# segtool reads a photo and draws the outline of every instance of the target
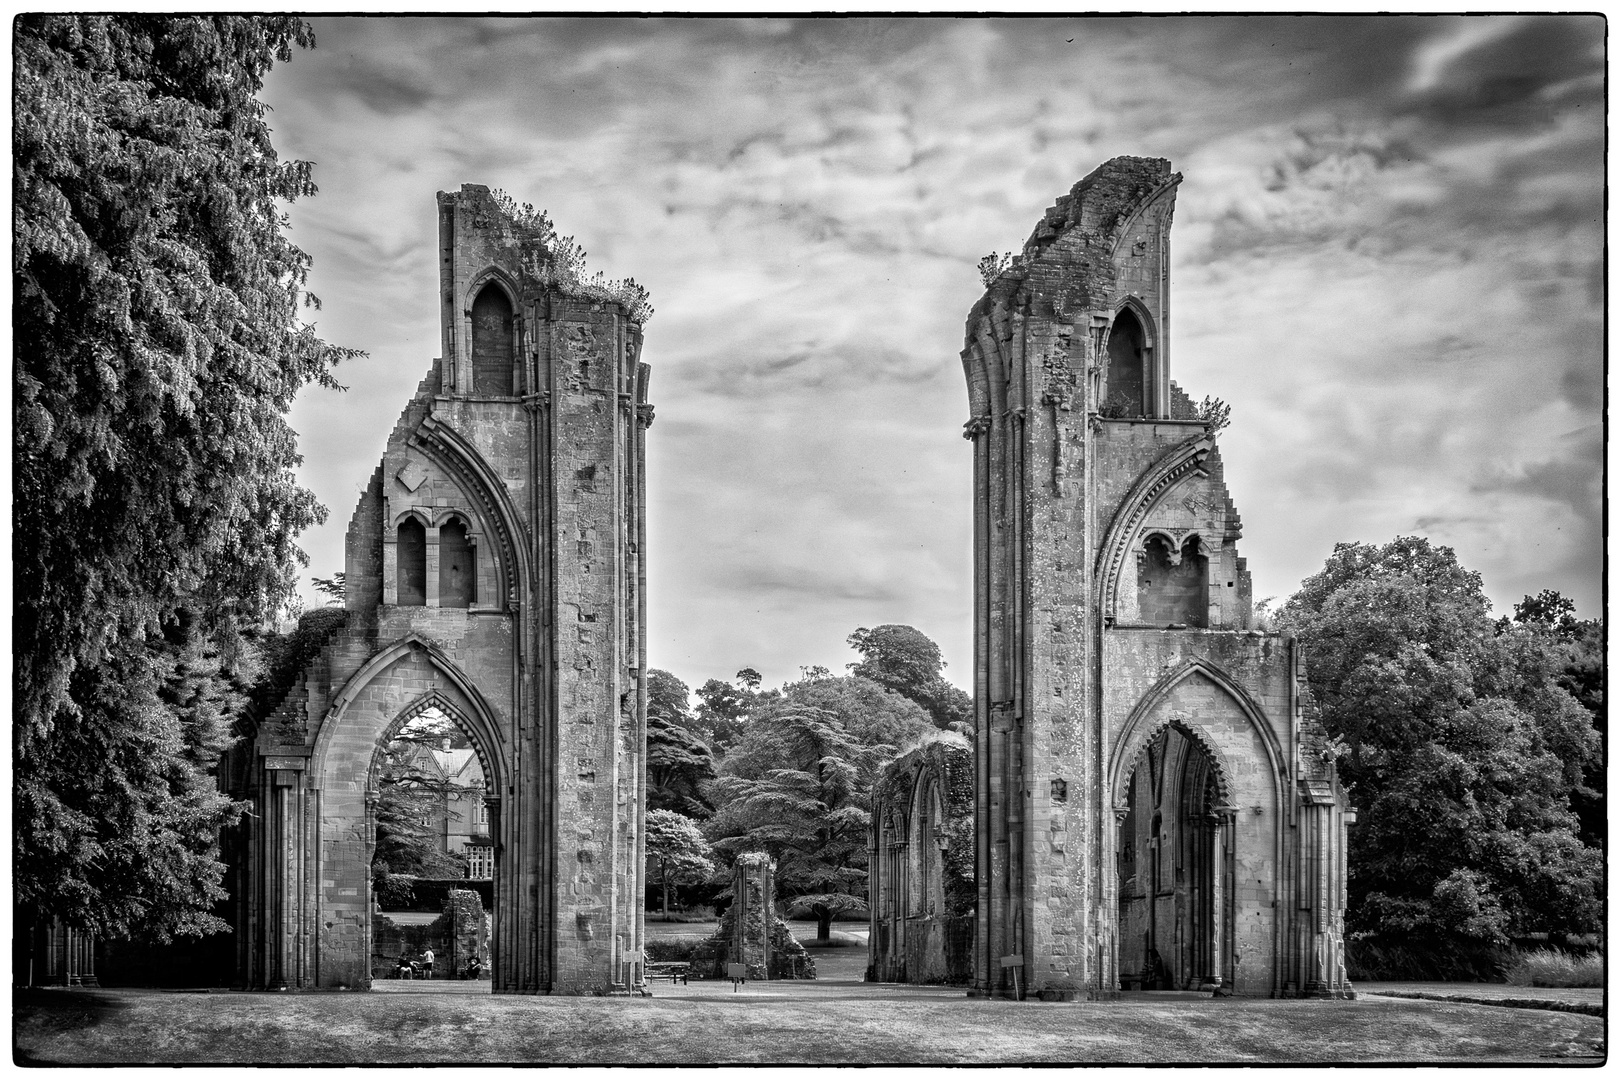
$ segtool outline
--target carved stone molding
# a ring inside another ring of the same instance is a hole
[[[1164,494],[1189,475],[1202,472],[1213,443],[1207,435],[1196,436],[1170,451],[1156,468],[1148,472],[1127,497],[1110,526],[1099,559],[1097,570],[1102,591],[1102,607],[1105,618],[1112,619],[1117,611],[1118,580],[1127,552],[1138,546],[1131,541],[1141,529],[1146,518]]]
[[[640,404],[636,406],[636,414],[638,423],[644,428],[650,428],[653,422],[655,413],[655,407],[651,404]]]
[[[990,415],[982,414],[973,417],[963,425],[963,438],[971,441],[978,436],[989,431],[992,423]]]

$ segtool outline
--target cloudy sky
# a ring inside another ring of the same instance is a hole
[[[482,182],[545,209],[588,250],[590,267],[646,284],[656,308],[645,342],[658,418],[650,433],[651,661],[693,684],[753,665],[773,684],[814,663],[841,670],[855,627],[910,622],[940,642],[958,684],[970,679],[970,447],[958,435],[968,409],[958,353],[982,254],[1020,247],[1046,206],[1098,163],[1118,154],[1168,157],[1184,175],[1173,234],[1174,379],[1193,396],[1219,395],[1233,406],[1222,448],[1258,596],[1286,596],[1344,539],[1379,543],[1412,532],[1454,547],[1502,611],[1527,592],[1556,587],[1595,615],[1601,600],[1603,24],[1595,17],[1133,18],[1058,21],[315,19],[318,47],[273,70],[264,92],[281,155],[315,161],[320,194],[291,208],[294,238],[312,255],[322,334],[371,354],[339,370],[348,393],[307,390],[293,412],[306,460],[301,477],[331,509],[329,523],[303,537],[317,575],[341,568],[346,521],[401,409],[438,352],[434,192]]]

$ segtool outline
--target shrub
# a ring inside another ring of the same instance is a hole
[[[1352,981],[1434,981],[1501,982],[1517,955],[1513,948],[1460,939],[1394,939],[1369,936],[1346,940],[1346,972]]]
[[[1596,988],[1604,986],[1604,961],[1601,952],[1577,956],[1558,949],[1546,948],[1521,953],[1507,972],[1506,980],[1510,985],[1542,987],[1589,987]]]

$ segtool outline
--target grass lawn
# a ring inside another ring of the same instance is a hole
[[[1384,1061],[1593,1063],[1603,1057],[1603,1019],[1584,1015],[1369,996],[1350,1002],[1170,999],[1068,1004],[974,1000],[957,990],[862,984],[775,982],[733,990],[726,984],[659,985],[654,998],[553,998],[441,993],[174,993],[128,990],[18,990],[14,999],[14,1054],[19,1064],[177,1063],[297,1064],[564,1063],[746,1063],[1377,1062]]]

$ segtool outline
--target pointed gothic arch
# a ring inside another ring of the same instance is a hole
[[[1197,729],[1196,725],[1159,710],[1178,686],[1196,675],[1206,678],[1234,702],[1265,749],[1273,786],[1280,803],[1282,782],[1287,776],[1286,760],[1272,724],[1268,723],[1261,708],[1240,684],[1218,666],[1203,658],[1192,658],[1160,678],[1135,705],[1113,741],[1107,775],[1109,792],[1117,805],[1123,795],[1122,786],[1129,781],[1129,769],[1140,757],[1148,742],[1164,727],[1174,723],[1193,729],[1191,735],[1207,750],[1218,765],[1218,775],[1223,778],[1223,794],[1229,798],[1232,793],[1230,765],[1223,760],[1223,753],[1205,731]]]
[[[1213,447],[1213,439],[1209,432],[1201,431],[1170,449],[1134,483],[1114,514],[1099,549],[1096,566],[1100,605],[1105,620],[1111,625],[1116,616],[1119,577],[1148,515],[1176,485],[1191,477],[1207,475],[1206,461]]]
[[[500,734],[502,722],[468,674],[435,643],[420,634],[411,633],[376,652],[343,683],[317,732],[310,760],[310,771],[317,783],[329,767],[328,759],[340,726],[351,707],[380,675],[400,660],[419,652],[430,667],[444,677],[462,701],[457,703],[446,690],[434,689],[429,695],[448,702],[476,747],[482,745],[488,755],[479,757],[492,791],[504,791],[508,782],[505,761],[505,743]]]
[[[482,602],[486,607],[506,608],[509,597],[533,589],[534,569],[530,562],[530,546],[527,542],[528,533],[507,489],[480,454],[458,432],[429,416],[411,433],[409,445],[422,453],[452,477],[461,493],[486,524],[493,540],[491,555],[496,580],[495,595]]]
[[[475,277],[467,292],[464,312],[470,380],[467,385],[473,395],[481,397],[511,397],[519,393],[519,380],[522,367],[520,293],[507,275],[495,267],[487,267]]]

